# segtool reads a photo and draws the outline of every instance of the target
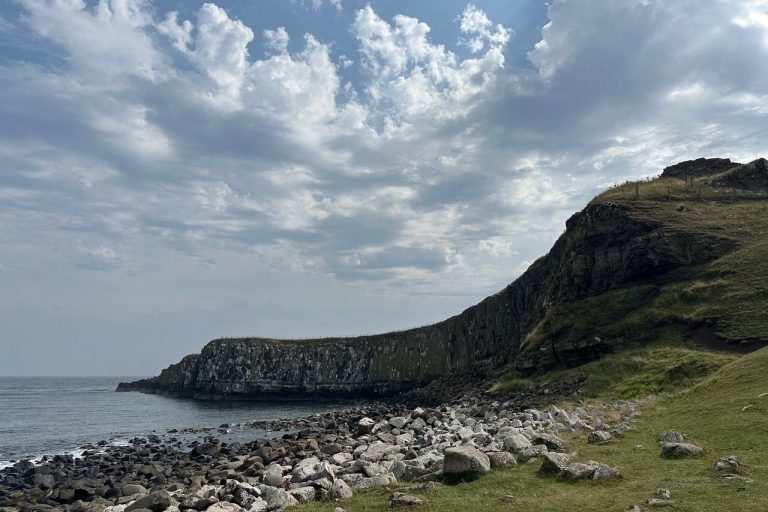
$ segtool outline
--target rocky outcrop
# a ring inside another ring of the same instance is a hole
[[[713,260],[734,249],[734,242],[714,234],[673,230],[629,204],[603,203],[592,204],[566,221],[566,230],[547,255],[534,262],[524,274],[504,289],[458,315],[439,323],[409,330],[369,336],[307,340],[286,340],[259,338],[216,339],[207,344],[199,354],[191,355],[164,370],[159,377],[119,385],[118,391],[136,391],[215,399],[236,399],[310,397],[385,395],[415,388],[440,378],[470,372],[487,372],[512,363],[527,370],[560,364],[573,365],[597,358],[612,349],[610,342],[599,340],[565,343],[555,341],[521,355],[521,343],[552,306],[572,302],[632,283],[673,281],[692,267]],[[728,160],[701,159],[666,168],[665,175],[713,173],[739,165]],[[762,172],[762,166],[744,173]]]

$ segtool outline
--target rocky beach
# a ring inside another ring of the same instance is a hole
[[[105,441],[85,446],[81,457],[61,456],[44,457],[36,464],[24,459],[0,472],[0,508],[3,512],[56,510],[100,512],[202,510],[222,512],[279,510],[308,501],[338,502],[339,507],[358,490],[409,482],[419,488],[448,484],[502,467],[526,463],[541,463],[541,472],[566,480],[620,478],[619,470],[595,461],[569,461],[567,438],[585,436],[602,443],[630,428],[637,411],[637,402],[625,401],[606,402],[600,406],[577,407],[567,410],[546,404],[567,398],[578,400],[582,381],[555,383],[517,394],[497,395],[470,391],[447,403],[430,407],[416,407],[390,402],[378,402],[302,418],[221,426],[208,432],[203,442],[184,443],[178,436],[184,432],[172,430],[159,435],[131,439],[127,446],[111,446]],[[247,443],[226,444],[215,437],[233,428],[252,428],[284,434]],[[417,505],[420,499],[399,494],[392,497],[395,505]]]

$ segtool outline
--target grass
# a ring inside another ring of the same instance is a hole
[[[549,372],[534,379],[538,384],[555,379],[567,379],[578,376],[588,377],[584,394],[588,398],[625,399],[672,392],[695,384],[738,357],[733,354],[709,349],[705,349],[678,339],[656,343],[647,346],[631,347],[588,364],[572,369]]]
[[[587,445],[583,435],[570,440],[569,447],[576,460],[597,460],[618,467],[624,476],[620,481],[598,484],[588,482],[564,483],[536,474],[540,462],[524,464],[512,469],[492,472],[472,482],[442,487],[431,493],[412,490],[410,484],[399,484],[387,489],[377,489],[356,493],[354,497],[339,504],[348,512],[386,510],[390,494],[397,490],[423,497],[426,511],[447,511],[486,510],[543,512],[627,510],[634,503],[645,509],[644,503],[660,486],[671,490],[676,511],[704,512],[768,510],[768,451],[764,448],[768,435],[768,380],[764,377],[768,364],[768,348],[740,357],[722,355],[703,349],[698,356],[693,348],[659,346],[647,353],[656,361],[640,365],[645,367],[644,375],[661,376],[664,358],[669,356],[672,363],[691,361],[723,365],[708,377],[684,377],[681,382],[694,384],[685,391],[666,394],[645,405],[637,424],[625,436],[605,445]],[[669,460],[660,458],[657,440],[658,433],[670,429],[679,430],[706,451],[703,456],[689,459]],[[753,479],[752,483],[727,480],[713,470],[714,461],[720,456],[736,455],[747,464],[746,476]],[[337,504],[313,503],[300,507],[300,511],[332,511]],[[629,349],[618,363],[629,364],[644,353]],[[609,385],[611,389],[621,389],[621,372],[617,368]],[[595,365],[588,372],[594,376],[607,369],[606,363]]]

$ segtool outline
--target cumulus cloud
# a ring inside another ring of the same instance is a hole
[[[562,229],[564,219],[603,186],[632,177],[649,176],[674,160],[715,155],[747,160],[764,150],[768,76],[763,1],[723,2],[712,0],[551,2],[537,44],[524,49],[508,27],[473,4],[447,18],[451,39],[436,41],[431,21],[401,14],[384,19],[373,4],[357,10],[339,30],[352,35],[346,46],[325,36],[289,32],[286,20],[269,20],[256,31],[232,9],[208,2],[187,14],[164,12],[162,3],[133,0],[105,0],[95,5],[77,1],[21,0],[22,18],[5,21],[31,30],[24,44],[45,46],[48,62],[30,62],[28,56],[0,60],[0,87],[9,101],[0,103],[0,230],[3,251],[5,266],[16,268],[44,253],[58,270],[67,265],[118,273],[182,267],[193,282],[198,268],[247,271],[249,262],[294,275],[331,276],[332,282],[357,283],[361,294],[464,296],[466,304],[503,285],[549,247]],[[342,23],[344,18],[332,11],[330,23]]]

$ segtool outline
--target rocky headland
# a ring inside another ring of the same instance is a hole
[[[504,289],[446,321],[413,329],[361,337],[300,340],[253,338],[228,338],[211,340],[199,354],[188,355],[153,378],[118,385],[117,391],[134,391],[207,399],[256,399],[272,397],[288,398],[384,396],[415,389],[440,379],[442,384],[483,377],[513,366],[524,374],[559,366],[574,366],[596,359],[629,341],[626,336],[561,339],[554,335],[540,344],[525,344],[551,311],[614,290],[649,283],[656,285],[689,278],[693,270],[738,248],[739,244],[727,232],[676,229],[662,217],[649,214],[644,201],[605,201],[598,198],[566,221],[566,229],[549,253],[532,264],[527,271]],[[764,158],[744,165],[725,159],[697,159],[665,168],[661,179],[706,180],[706,185],[718,191],[745,190],[763,198],[768,186],[768,170]],[[670,203],[670,211],[684,214],[684,205]],[[697,182],[701,202],[701,184]]]

